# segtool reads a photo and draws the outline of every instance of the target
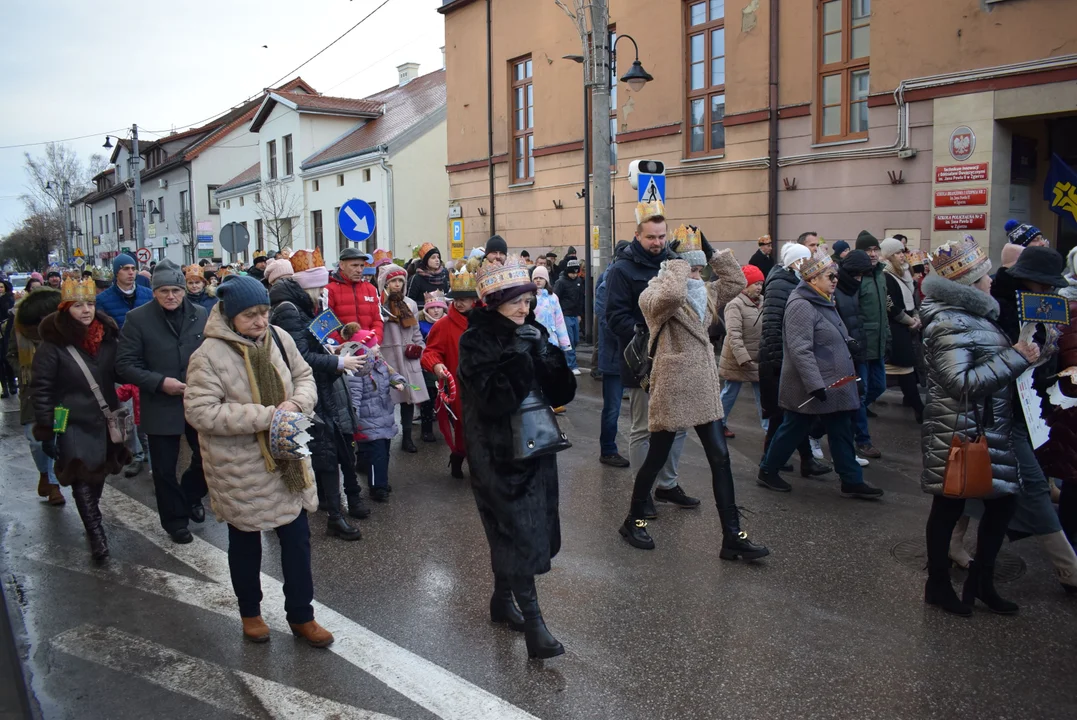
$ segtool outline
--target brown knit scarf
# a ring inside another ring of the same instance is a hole
[[[390,314],[386,321],[399,323],[402,328],[410,328],[416,326],[417,321],[406,302],[403,292],[387,292],[386,303],[386,307]]]
[[[243,358],[251,388],[253,402],[267,407],[276,407],[286,400],[283,381],[271,361],[272,340],[267,333],[261,345],[256,344],[252,347],[240,343],[230,342],[230,346]],[[279,468],[286,486],[292,493],[299,493],[312,486],[312,480],[305,474],[302,460],[288,459],[281,460],[273,458],[269,450],[269,432],[265,431],[256,434],[267,471],[272,472]]]

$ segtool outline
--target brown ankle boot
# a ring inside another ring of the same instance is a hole
[[[44,498],[50,496],[50,482],[47,473],[40,473],[37,490],[38,496]]]
[[[270,640],[270,629],[260,615],[255,617],[242,617],[243,632],[245,639],[255,643],[263,643]]]
[[[47,495],[49,505],[56,506],[62,506],[66,504],[66,500],[60,489],[60,486],[56,485],[49,485],[49,491]]]
[[[319,648],[326,647],[334,641],[333,635],[312,620],[308,622],[300,624],[290,624],[290,628],[296,637],[305,639],[310,646]]]

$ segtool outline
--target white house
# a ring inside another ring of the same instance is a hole
[[[390,248],[396,256],[410,256],[412,247],[444,238],[448,198],[445,75],[443,69],[418,78],[418,64],[400,65],[400,84],[362,100],[299,95],[295,93],[268,93],[250,126],[261,138],[261,159],[217,190],[222,222],[246,223],[254,246],[273,252],[282,247],[320,249],[328,264],[333,264],[349,243],[338,227],[340,208],[348,199],[359,198],[369,203],[375,211],[378,227],[363,248],[369,252],[378,247]]]

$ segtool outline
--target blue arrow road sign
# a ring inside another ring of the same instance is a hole
[[[366,202],[360,199],[349,199],[340,209],[338,217],[338,226],[345,237],[353,242],[362,242],[366,240],[376,231],[376,218],[373,208]]]
[[[638,181],[638,202],[654,202],[656,201],[665,202],[665,197],[666,179],[665,175],[651,174],[646,174],[640,173]]]

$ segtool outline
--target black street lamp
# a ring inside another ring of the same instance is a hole
[[[638,43],[629,35],[618,35],[611,50],[611,55],[616,57],[616,44],[623,39],[627,39],[631,41],[635,49],[636,56],[629,70],[619,80],[625,82],[633,92],[637,92],[641,90],[646,83],[654,79],[643,67],[639,59]]]

